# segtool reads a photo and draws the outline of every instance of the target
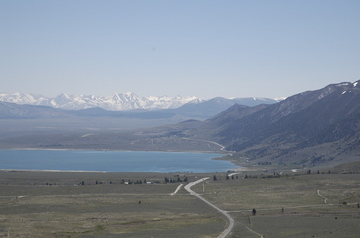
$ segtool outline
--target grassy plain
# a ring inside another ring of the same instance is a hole
[[[246,177],[235,179],[221,179],[221,181],[212,181],[205,185],[205,191],[203,195],[206,199],[227,212],[236,220],[235,228],[231,237],[268,237],[300,237],[359,237],[360,231],[360,210],[359,206],[360,198],[360,174],[313,174],[273,176],[253,172]],[[252,209],[256,209],[256,216],[252,214]],[[197,192],[201,192],[203,188],[197,187]]]
[[[77,173],[55,172],[8,172],[2,171],[0,175],[0,237],[169,237],[169,233],[176,237],[215,237],[222,232],[226,224],[222,216],[202,202],[186,194],[185,190],[180,191],[178,195],[170,196],[180,183],[170,183],[164,184],[164,178],[177,179],[177,175],[149,173]],[[122,180],[133,182],[132,184],[123,184]],[[144,184],[144,179],[154,184]],[[134,184],[134,183],[142,180],[142,184]],[[190,175],[189,179],[194,179],[194,175]]]
[[[227,220],[212,208],[189,194],[182,187],[176,195],[170,196],[182,182],[164,184],[164,178],[194,181],[203,177],[212,177],[204,185],[200,184],[193,187],[193,190],[201,194],[205,198],[230,214],[235,220],[235,227],[229,237],[253,238],[262,236],[267,237],[360,237],[360,209],[357,205],[360,201],[360,174],[324,174],[273,176],[259,172],[242,172],[227,179],[225,173],[215,173],[217,180],[213,180],[213,174],[169,174],[147,173],[28,172],[0,171],[0,237],[157,237],[217,237],[227,226]],[[257,211],[255,216],[251,213],[254,207]],[[145,180],[153,184],[144,184]],[[134,183],[126,185],[124,181]]]

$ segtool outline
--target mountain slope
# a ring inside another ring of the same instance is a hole
[[[11,119],[38,118],[62,118],[72,116],[68,113],[60,109],[55,109],[51,107],[45,106],[22,105],[20,105],[13,103],[1,102],[0,100],[0,119]]]
[[[213,118],[209,122],[194,133],[198,136],[202,134],[213,139],[226,146],[228,150],[239,152],[254,159],[285,161],[299,164],[299,160],[315,163],[313,159],[318,157],[318,161],[331,160],[346,152],[346,156],[356,157],[360,151],[356,148],[360,134],[360,81],[353,83],[332,84],[322,89],[298,94],[276,104],[264,106],[259,106],[248,109],[235,106]],[[327,147],[323,151],[319,150],[318,146]],[[336,145],[336,149],[328,149]]]
[[[186,116],[204,119],[210,118],[226,110],[230,107],[236,104],[242,105],[244,107],[250,107],[262,104],[273,104],[278,102],[274,99],[262,98],[240,98],[228,99],[221,97],[217,97],[212,99],[193,102],[190,102],[176,109],[173,109],[173,111],[179,114]]]

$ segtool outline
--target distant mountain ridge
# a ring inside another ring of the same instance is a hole
[[[30,94],[17,93],[11,94],[0,94],[0,101],[21,104],[48,106],[69,110],[77,110],[99,107],[106,110],[115,111],[140,110],[156,110],[174,108],[179,107],[197,98],[193,96],[189,96],[183,97],[179,96],[175,97],[166,97],[168,96],[156,97],[152,96],[148,97],[142,97],[130,92],[125,93],[115,93],[111,96],[106,97],[90,95],[81,95],[73,94],[75,95],[61,94],[53,98]]]
[[[275,99],[263,98],[238,98],[228,99],[221,97],[217,97],[212,99],[193,102],[188,103],[176,109],[171,110],[178,114],[179,114],[193,118],[198,118],[205,119],[210,118],[225,110],[234,105],[240,105],[243,107],[251,107],[256,106],[262,104],[273,104],[279,102]]]
[[[3,102],[0,101],[0,119],[18,119],[41,118],[63,118],[71,116],[70,114],[63,110],[54,108],[48,106],[26,105],[28,104],[21,105],[15,103]]]
[[[233,99],[217,98],[208,100],[200,99],[194,96],[178,96],[174,97],[162,96],[159,97],[155,96],[141,97],[134,93],[128,92],[126,93],[116,93],[111,96],[106,97],[90,95],[73,95],[61,94],[53,98],[46,97],[32,94],[15,93],[13,94],[0,94],[0,101],[21,104],[48,106],[68,110],[78,110],[98,107],[110,111],[120,111],[143,110],[151,110],[174,109],[178,108],[187,104],[191,107],[197,107],[193,105],[199,105],[203,103],[222,100],[222,102],[216,104],[221,105],[220,111],[216,111],[214,115],[236,103],[252,106],[264,103],[276,103],[277,101],[273,99],[263,98],[237,98]]]

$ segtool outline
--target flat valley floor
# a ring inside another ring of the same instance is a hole
[[[174,194],[180,184],[186,184],[204,177],[211,177],[206,182],[193,186],[193,190],[218,207],[228,212],[235,220],[235,225],[229,237],[239,237],[243,238],[262,237],[359,237],[360,231],[360,174],[293,174],[275,175],[256,172],[241,172],[229,177],[226,173],[204,174],[117,173],[59,172],[14,171],[0,171],[0,237],[155,237],[198,237],[202,238],[217,237],[227,228],[228,222],[226,218],[211,207],[188,193],[183,186]]]

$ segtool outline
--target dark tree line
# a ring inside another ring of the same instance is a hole
[[[165,185],[167,183],[173,183],[184,182],[188,182],[188,178],[186,177],[184,177],[183,181],[179,176],[175,179],[170,178],[170,179],[166,177],[165,176],[164,181]]]

